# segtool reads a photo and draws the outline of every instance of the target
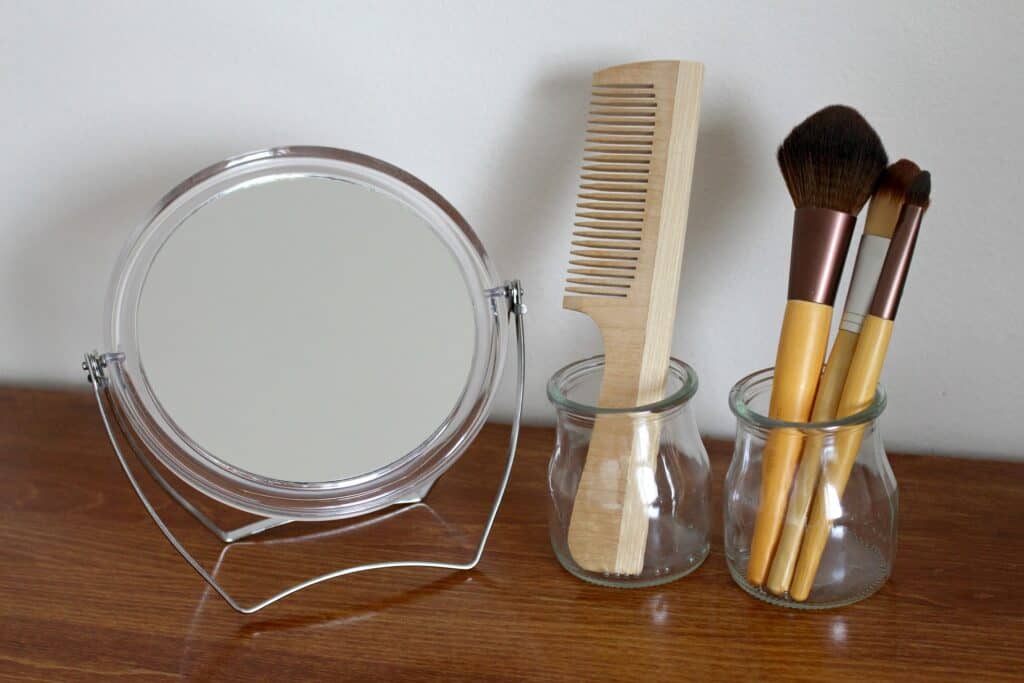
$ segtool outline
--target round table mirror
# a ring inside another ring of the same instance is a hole
[[[111,299],[110,347],[120,354],[112,386],[119,410],[151,452],[182,480],[222,502],[261,515],[308,519],[345,518],[416,498],[461,454],[483,423],[500,374],[507,323],[492,298],[501,285],[479,243],[462,217],[439,195],[414,177],[370,157],[328,148],[284,148],[224,161],[188,179],[166,197],[128,245],[116,274]]]

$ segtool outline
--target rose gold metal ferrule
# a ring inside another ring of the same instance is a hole
[[[868,314],[888,320],[894,320],[899,306],[916,243],[922,218],[925,211],[924,207],[908,204],[903,206],[889,246]]]
[[[795,209],[788,295],[789,300],[801,300],[833,306],[853,233],[856,217],[850,214],[830,209],[808,207]]]

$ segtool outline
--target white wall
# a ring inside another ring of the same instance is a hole
[[[884,426],[891,448],[1007,457],[1021,453],[1016,422],[1024,405],[1019,366],[1024,327],[1020,314],[1021,192],[1024,3],[884,2],[833,3],[619,2],[362,2],[0,2],[0,381],[7,383],[80,383],[79,355],[102,340],[103,300],[111,267],[124,239],[159,196],[189,173],[227,155],[278,144],[322,144],[361,150],[406,168],[446,194],[476,228],[504,274],[525,280],[530,310],[528,416],[534,423],[552,418],[542,388],[555,368],[600,349],[589,319],[559,308],[591,71],[606,65],[655,58],[697,59],[707,64],[703,112],[674,351],[701,373],[698,416],[706,434],[728,436],[734,429],[725,398],[734,379],[771,363],[784,301],[791,205],[773,160],[776,146],[792,126],[818,107],[835,102],[854,104],[876,125],[892,157],[909,156],[933,171],[934,191],[885,374],[891,400]]]

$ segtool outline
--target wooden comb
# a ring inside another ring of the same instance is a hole
[[[600,329],[606,356],[599,400],[601,408],[627,408],[661,401],[669,362],[698,127],[703,65],[693,62],[657,61],[616,66],[594,73],[579,197],[563,307],[590,315]],[[653,481],[659,440],[656,426],[635,423],[628,415],[605,413],[597,415],[571,518],[567,542],[574,561],[588,572],[636,576],[643,568],[648,529],[646,481]]]

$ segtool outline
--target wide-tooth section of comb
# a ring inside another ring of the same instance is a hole
[[[594,84],[588,116],[587,132],[574,225],[572,247],[566,290],[570,294],[626,298],[636,274],[646,212],[647,192],[654,139],[654,130],[658,104],[653,83]]]

